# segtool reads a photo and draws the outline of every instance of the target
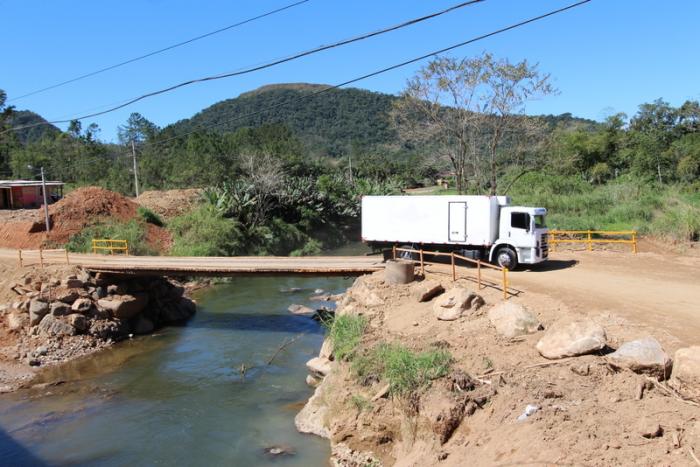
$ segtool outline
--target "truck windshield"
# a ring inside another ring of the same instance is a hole
[[[546,227],[545,219],[545,215],[535,215],[533,216],[534,218],[535,228],[542,228]]]

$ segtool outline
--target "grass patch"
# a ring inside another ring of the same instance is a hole
[[[156,255],[159,253],[146,244],[146,226],[141,222],[134,220],[126,223],[110,222],[95,224],[84,229],[78,234],[72,236],[69,240],[65,247],[69,251],[73,252],[88,253],[92,251],[92,239],[112,239],[127,240],[130,255]]]
[[[137,214],[146,222],[160,227],[164,227],[164,222],[156,213],[149,209],[142,206],[137,207]]]
[[[372,405],[370,401],[366,398],[360,395],[351,395],[350,404],[356,409],[360,412],[367,411],[372,409]]]
[[[366,318],[362,316],[350,315],[344,315],[336,317],[329,325],[329,336],[333,345],[333,352],[336,359],[350,361],[355,355],[355,351],[361,340],[367,324]]]
[[[363,382],[378,379],[386,380],[389,384],[391,394],[399,396],[405,396],[430,386],[432,381],[446,375],[451,367],[452,361],[451,354],[445,350],[433,349],[421,352],[414,352],[402,345],[382,343],[365,354],[357,357],[353,363],[353,370],[356,376]]]

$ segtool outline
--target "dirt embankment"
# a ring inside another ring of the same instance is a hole
[[[178,216],[182,215],[194,209],[201,200],[203,190],[198,188],[190,189],[179,189],[159,191],[146,191],[133,200],[138,204],[153,211],[166,221]]]
[[[689,387],[679,383],[680,360],[675,362],[671,379],[671,356],[685,344],[665,330],[632,321],[609,311],[571,310],[564,301],[531,291],[503,303],[499,290],[477,289],[473,282],[463,279],[453,283],[446,274],[428,273],[423,284],[387,285],[382,272],[359,278],[338,307],[337,316],[364,316],[368,323],[355,354],[368,356],[379,343],[398,343],[415,352],[439,349],[446,350],[453,356],[450,370],[426,387],[404,396],[387,389],[387,378],[369,374],[359,378],[353,362],[336,360],[330,339],[325,342],[319,358],[308,364],[315,375],[308,380],[315,385],[319,376],[326,375],[296,421],[301,430],[330,438],[335,465],[601,465],[695,465],[691,453],[700,455],[700,407],[690,398],[700,396],[700,377]],[[656,340],[650,344],[653,363],[641,368],[619,358],[630,343],[651,335]],[[438,281],[447,291],[423,302],[418,298],[427,281]],[[470,305],[455,315],[453,307],[475,292],[486,301],[482,307],[473,296]]]
[[[97,187],[86,187],[75,190],[59,201],[49,207],[51,230],[47,237],[45,230],[45,223],[42,210],[35,210],[32,218],[29,211],[24,211],[20,218],[26,220],[14,221],[10,220],[0,225],[0,248],[36,249],[42,247],[65,244],[70,238],[89,226],[99,222],[110,221],[127,222],[138,218],[137,212],[138,204],[120,194]],[[169,247],[171,239],[166,229],[147,223],[147,243],[159,251],[166,251]]]

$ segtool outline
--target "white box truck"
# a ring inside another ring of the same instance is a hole
[[[375,250],[405,246],[433,251],[454,252],[470,258],[486,260],[513,270],[519,264],[534,264],[546,260],[548,256],[547,229],[545,224],[546,208],[511,206],[509,196],[460,196],[363,196],[362,201],[361,221],[362,240]]]

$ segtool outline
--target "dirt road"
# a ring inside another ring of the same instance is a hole
[[[511,272],[513,286],[526,292],[533,291],[558,298],[573,310],[610,312],[631,320],[666,330],[688,345],[698,345],[700,341],[700,257],[666,256],[654,253],[634,254],[596,251],[591,252],[568,252],[554,253],[549,262],[531,270]]]

